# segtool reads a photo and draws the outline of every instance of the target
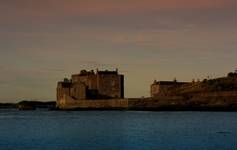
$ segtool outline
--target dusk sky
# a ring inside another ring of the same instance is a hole
[[[0,0],[0,102],[15,102],[23,99],[44,100],[55,100],[57,82],[73,74],[78,73],[83,69],[103,69],[114,70],[118,68],[120,73],[125,74],[125,97],[134,97],[149,96],[150,86],[154,79],[159,80],[172,80],[176,77],[178,81],[190,81],[194,78],[205,79],[208,75],[212,78],[224,76],[230,71],[234,71],[237,67],[237,0]]]

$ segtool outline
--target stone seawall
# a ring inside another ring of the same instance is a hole
[[[66,109],[64,110],[73,109],[127,109],[128,107],[128,100],[126,99],[119,99],[101,100],[75,100],[68,96],[63,96],[65,97],[57,102],[57,107],[60,109]]]
[[[222,92],[206,92],[192,95],[195,97],[237,97],[237,91],[224,91]]]
[[[191,96],[187,97],[183,96],[161,96],[154,98],[139,98],[121,99],[99,100],[75,100],[70,97],[65,95],[63,99],[57,101],[57,108],[66,110],[75,109],[113,109],[136,110],[226,110],[237,110],[237,92],[215,92],[209,93],[195,94]]]

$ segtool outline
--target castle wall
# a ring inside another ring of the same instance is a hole
[[[72,87],[70,91],[70,96],[74,98],[74,99],[81,100],[85,99],[87,98],[86,91],[86,87],[83,83],[75,82],[77,83],[72,83]]]
[[[81,100],[79,101],[75,100],[69,96],[65,95],[64,95],[63,99],[58,100],[57,103],[57,107],[61,109],[95,109],[127,109],[128,107],[128,100],[126,99],[112,99],[108,101],[109,100],[102,100],[104,99],[98,100]]]
[[[66,83],[67,84],[60,82],[58,82],[58,85],[56,91],[57,89],[57,100],[61,99],[62,97],[63,99],[63,95],[70,95],[70,84]]]
[[[88,89],[94,89],[92,90],[97,89],[97,79],[96,75],[91,75],[90,77],[89,75],[88,82]]]
[[[178,82],[166,81],[163,81],[159,82],[155,82],[151,85],[150,90],[151,97],[156,97],[160,95],[168,95],[166,94],[170,95],[169,91],[174,89],[183,87],[184,88],[188,87],[193,84],[191,84],[188,82]]]
[[[98,74],[97,77],[97,82],[99,94],[103,96],[106,96],[114,98],[119,98],[123,97],[123,92],[122,94],[121,89],[123,89],[121,84],[121,76],[116,74]]]
[[[154,84],[152,85],[151,86],[151,97],[154,97],[158,95],[165,95],[166,92],[173,88],[177,87],[177,85],[164,85]]]
[[[97,89],[97,84],[96,79],[97,79],[95,74],[90,74],[88,75],[72,75],[72,83],[81,82],[79,83],[84,83],[88,88],[89,89]]]
[[[159,85],[152,84],[150,89],[152,90],[150,91],[151,97],[153,97],[159,93],[159,88],[160,90]]]

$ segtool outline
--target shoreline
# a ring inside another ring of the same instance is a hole
[[[237,91],[223,91],[221,92],[215,92],[203,93],[186,96],[161,96],[153,98],[137,98],[115,99],[109,99],[87,100],[76,100],[70,97],[65,95],[62,99],[56,101],[22,101],[18,103],[0,103],[0,109],[11,109],[28,110],[32,110],[44,108],[48,110],[55,111],[59,110],[60,111],[76,111],[97,110],[101,111],[105,110],[105,111],[109,110],[128,111],[185,111],[219,111],[228,112],[232,111],[233,112],[237,111]]]
[[[39,110],[50,111],[145,111],[162,112],[237,112],[237,108],[221,108],[223,107],[215,108],[205,108],[201,107],[199,108],[156,108],[138,109],[129,109],[111,108],[85,108],[67,109],[49,108],[39,108],[33,109],[27,110],[29,109],[23,110],[25,109],[20,110],[17,108],[0,108],[0,110],[11,110],[28,111],[35,111]]]
[[[108,108],[82,108],[68,109],[52,108],[54,107],[50,108],[46,107],[45,108],[39,107],[35,107],[35,109],[20,109],[16,107],[12,107],[6,108],[0,107],[0,110],[10,110],[29,111],[43,110],[48,111],[145,111],[164,112],[237,112],[237,107],[178,107],[172,106],[174,107],[166,107],[148,108]]]

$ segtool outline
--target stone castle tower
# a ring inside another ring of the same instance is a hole
[[[124,98],[124,76],[120,74],[118,74],[118,70],[116,68],[116,71],[107,71],[109,70],[101,71],[97,70],[96,73],[93,70],[89,71],[83,70],[78,74],[76,74],[72,75],[70,80],[66,79],[65,78],[63,82],[58,82],[57,89],[57,100],[63,99],[64,95],[69,96],[73,99],[76,100],[85,100],[90,99],[88,100],[99,99],[109,99],[120,98]]]

